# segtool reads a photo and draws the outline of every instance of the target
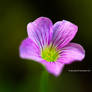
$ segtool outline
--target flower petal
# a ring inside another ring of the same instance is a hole
[[[74,24],[71,23],[71,22],[64,20],[62,21],[56,22],[53,27],[53,35],[52,42],[56,47],[61,48],[68,44],[74,37],[78,29],[78,27]]]
[[[61,50],[60,58],[57,60],[59,61],[66,64],[69,64],[75,61],[80,61],[84,59],[85,55],[85,51],[81,45],[76,43],[70,43],[63,48]]]
[[[40,51],[39,47],[30,39],[28,38],[24,40],[21,44],[19,49],[20,53],[20,57],[22,58],[34,60],[40,62],[42,60],[40,56]]]
[[[27,27],[28,35],[28,37],[32,39],[40,48],[43,48],[43,46],[49,44],[51,40],[52,36],[51,38],[52,34],[52,24],[51,20],[45,17],[39,17],[41,18],[37,18],[34,22],[29,23]]]
[[[53,74],[55,76],[59,76],[63,69],[64,65],[65,64],[57,61],[55,62],[48,62],[44,60],[43,62],[42,60],[42,64],[44,64],[49,73]]]

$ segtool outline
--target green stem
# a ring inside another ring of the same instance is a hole
[[[40,81],[40,92],[48,92],[48,73],[44,68],[44,72],[43,70]]]

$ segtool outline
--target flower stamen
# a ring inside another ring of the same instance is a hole
[[[54,62],[58,59],[59,55],[59,51],[54,47],[51,48],[51,46],[45,46],[41,52],[41,54],[42,58],[46,60],[48,62]]]

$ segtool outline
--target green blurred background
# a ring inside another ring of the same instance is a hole
[[[40,80],[43,69],[42,65],[33,61],[29,60],[24,60],[19,57],[19,46],[22,40],[27,37],[27,30],[26,28],[28,23],[35,20],[37,18],[41,16],[49,17],[53,22],[54,23],[57,21],[65,19],[70,21],[74,23],[79,26],[79,30],[76,36],[73,41],[77,43],[79,43],[85,48],[86,52],[86,56],[83,62],[75,62],[70,65],[66,65],[64,68],[63,73],[57,78],[50,74],[49,73],[48,80],[48,92],[91,92],[92,90],[92,76],[91,72],[70,72],[67,70],[83,70],[81,69],[88,70],[92,70],[92,62],[91,58],[92,54],[91,55],[92,49],[92,0],[52,0],[54,1],[48,0],[40,0],[42,1],[36,0],[19,0],[21,1],[13,0],[0,0],[0,92],[40,92]]]

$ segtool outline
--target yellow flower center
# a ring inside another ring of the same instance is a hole
[[[55,47],[47,46],[46,47],[45,46],[41,52],[41,55],[43,59],[49,62],[55,62],[59,56],[59,51],[57,51]]]

